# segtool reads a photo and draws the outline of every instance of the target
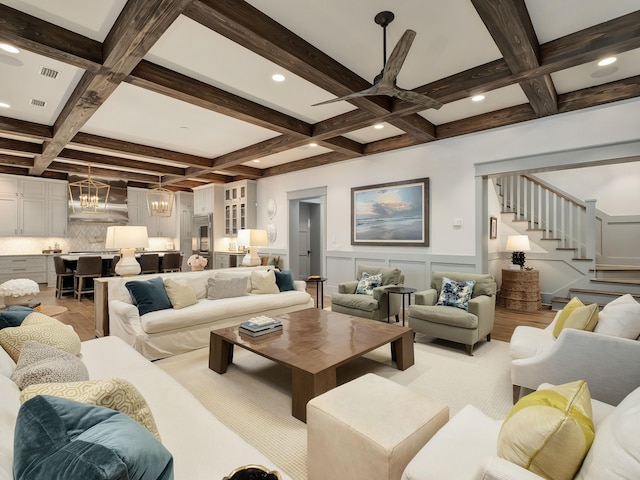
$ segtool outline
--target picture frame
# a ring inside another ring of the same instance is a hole
[[[351,192],[351,245],[406,246],[429,247],[429,178],[416,179],[359,187],[352,187]]]
[[[489,236],[490,239],[497,239],[497,218],[495,217],[490,217]]]

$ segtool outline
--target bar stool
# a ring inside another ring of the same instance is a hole
[[[168,272],[177,272],[181,271],[180,255],[179,251],[174,253],[166,253],[162,258],[161,269],[163,273]]]
[[[159,255],[157,254],[147,253],[149,254],[143,254],[139,257],[138,261],[141,267],[141,274],[155,273],[159,273]]]
[[[74,274],[74,296],[80,301],[83,294],[94,293],[93,279],[101,277],[102,271],[102,260],[101,256],[81,256],[78,261],[77,268]],[[85,280],[90,280],[90,286],[85,286]]]
[[[109,266],[108,272],[108,276],[117,276],[117,273],[115,272],[115,268],[120,259],[120,255],[114,255]]]
[[[56,285],[55,294],[57,298],[62,298],[63,293],[74,293],[74,281],[73,279],[74,275],[73,271],[66,266],[63,259],[58,256],[54,256],[53,258],[56,275]]]

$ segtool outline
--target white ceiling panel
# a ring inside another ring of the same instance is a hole
[[[127,84],[123,82],[83,127],[83,132],[154,146],[207,157],[215,157],[258,142],[277,136],[275,132],[218,114],[214,112]]]
[[[303,146],[297,148],[282,152],[260,158],[258,162],[253,161],[247,162],[243,165],[259,168],[267,168],[276,166],[294,161],[312,157],[331,152],[331,150],[320,146],[313,147],[309,146]]]
[[[373,126],[369,126],[361,129],[350,132],[344,136],[355,141],[362,143],[367,143],[384,139],[404,134],[404,131],[386,122],[381,124],[384,127],[381,129],[377,129]]]

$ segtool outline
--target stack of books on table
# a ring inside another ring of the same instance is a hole
[[[241,323],[239,328],[239,332],[245,334],[256,337],[277,331],[282,330],[282,324],[279,320],[264,316],[257,317],[254,317]]]

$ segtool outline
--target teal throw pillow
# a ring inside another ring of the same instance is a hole
[[[435,305],[442,305],[456,307],[464,310],[468,310],[468,303],[472,296],[475,280],[458,282],[443,276],[442,283],[442,287],[437,304]]]
[[[360,294],[373,295],[373,289],[382,285],[382,273],[374,275],[371,275],[366,272],[363,272],[361,279],[360,279],[356,289],[356,294]]]
[[[143,281],[129,281],[124,284],[128,290],[134,303],[137,307],[140,315],[155,311],[173,308],[165,288],[163,280],[160,276],[152,279]]]
[[[295,290],[294,280],[293,275],[291,270],[285,270],[281,272],[277,270],[274,270],[275,273],[276,283],[280,292],[287,291],[291,291]]]
[[[0,329],[8,327],[15,327],[20,326],[22,322],[29,314],[34,312],[34,309],[28,307],[15,305],[16,306],[10,306],[0,311]]]
[[[45,395],[39,395],[25,402],[19,410],[14,433],[14,480],[48,479],[53,480],[86,479],[97,480],[170,480],[174,479],[172,455],[146,428],[126,414],[104,407],[89,405],[63,398]]]

